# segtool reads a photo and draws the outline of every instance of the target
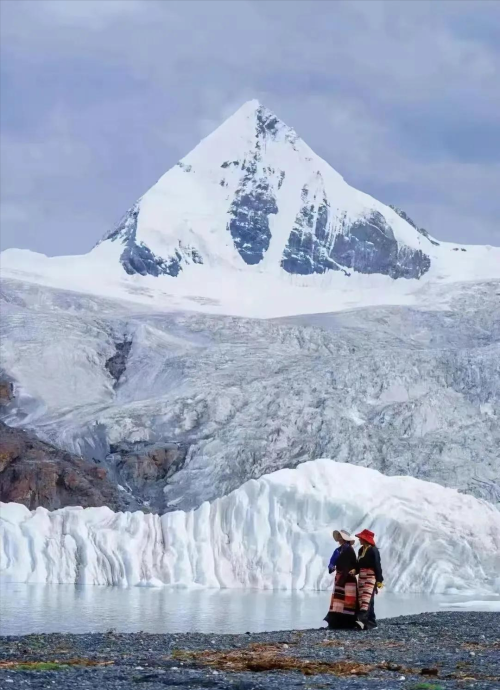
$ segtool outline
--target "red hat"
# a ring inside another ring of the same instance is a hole
[[[355,535],[357,538],[362,539],[372,545],[375,546],[375,535],[372,531],[365,529]]]

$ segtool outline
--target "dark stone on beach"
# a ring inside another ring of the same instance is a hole
[[[209,688],[247,690],[256,689],[281,690],[285,688],[327,688],[337,690],[371,688],[378,690],[387,689],[455,690],[472,686],[477,690],[497,689],[500,673],[500,617],[497,613],[440,612],[382,620],[376,630],[367,633],[318,630],[273,632],[248,635],[115,633],[81,634],[50,634],[0,638],[0,688],[24,687],[36,690],[53,687],[64,690],[105,688],[109,690],[130,690],[139,687],[155,690],[174,688],[193,690]],[[57,670],[25,670],[17,664],[34,662],[33,669],[41,662],[56,662]]]

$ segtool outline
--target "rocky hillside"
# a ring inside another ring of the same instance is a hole
[[[39,506],[52,510],[66,506],[82,506],[87,507],[108,506],[115,510],[127,510],[136,503],[121,491],[116,484],[109,480],[107,470],[44,442],[35,436],[21,429],[11,428],[0,421],[0,501],[20,503],[33,510]]]

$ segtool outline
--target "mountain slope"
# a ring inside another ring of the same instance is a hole
[[[385,205],[349,186],[333,168],[315,154],[292,129],[256,101],[249,101],[167,173],[131,207],[120,223],[87,256],[49,258],[21,250],[8,250],[1,255],[4,275],[47,285],[152,303],[161,309],[184,308],[249,316],[275,316],[320,311],[331,311],[357,305],[412,303],[420,286],[429,282],[500,278],[500,249],[491,247],[468,247],[438,242],[400,210]]]
[[[42,506],[51,510],[71,505],[84,506],[107,506],[115,510],[129,510],[138,506],[128,494],[120,491],[116,483],[109,479],[106,469],[53,447],[21,429],[9,427],[0,421],[0,501],[20,503],[32,509]]]

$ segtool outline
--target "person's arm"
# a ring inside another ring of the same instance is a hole
[[[340,549],[336,548],[332,555],[329,563],[328,570],[330,574],[335,570],[337,561],[340,553]]]
[[[375,547],[373,548],[374,568],[376,578],[377,586],[382,584],[384,580],[382,570],[380,554],[379,549]]]

